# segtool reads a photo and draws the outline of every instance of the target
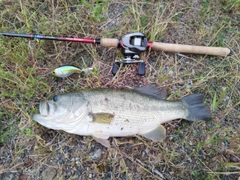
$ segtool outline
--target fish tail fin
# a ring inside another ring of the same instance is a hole
[[[204,103],[204,98],[202,94],[194,94],[186,96],[182,98],[181,99],[181,100],[187,109],[188,113],[185,119],[191,121],[201,121],[210,120],[212,117],[210,110]]]

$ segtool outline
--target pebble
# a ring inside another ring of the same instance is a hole
[[[25,174],[21,174],[18,179],[19,180],[27,180],[27,176]]]
[[[100,149],[95,150],[94,152],[90,153],[90,155],[91,159],[95,160],[100,158],[101,154],[102,154],[102,150]]]
[[[159,8],[159,9],[163,9],[164,7],[164,5],[160,5]]]
[[[171,75],[175,72],[172,70],[171,70],[167,73],[170,75]]]
[[[80,164],[80,158],[75,158],[75,160],[76,164]]]
[[[193,84],[192,80],[188,80],[187,84],[187,88],[191,88]]]
[[[227,101],[231,98],[229,96],[224,96],[223,101]]]
[[[141,154],[142,158],[143,158],[148,155],[149,151],[149,149],[147,148],[144,150],[143,150]]]
[[[236,163],[240,162],[240,158],[238,158],[238,157],[234,155],[230,155],[230,162],[232,162]]]
[[[76,173],[79,177],[82,173],[82,172],[81,168],[77,166],[76,169]]]
[[[92,174],[89,174],[89,175],[90,180],[93,176]]]
[[[62,157],[59,157],[58,162],[60,164],[66,163],[64,162],[66,161],[64,156],[60,156]]]
[[[47,167],[42,173],[42,180],[52,180],[56,175],[56,170],[55,169],[50,167],[50,168]]]
[[[146,154],[144,150],[143,152],[142,150],[141,157],[144,158]]]

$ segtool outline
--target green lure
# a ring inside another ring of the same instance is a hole
[[[76,67],[72,66],[61,66],[63,67],[56,68],[52,73],[54,76],[64,78],[68,77],[74,73],[82,73],[80,72],[84,71],[92,70],[92,68],[90,68],[82,69],[82,70]]]

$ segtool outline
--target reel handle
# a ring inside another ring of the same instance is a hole
[[[175,53],[179,52],[184,53],[201,54],[211,55],[220,56],[226,56],[230,53],[230,49],[229,48],[217,47],[196,46],[190,45],[177,44],[163,43],[157,42],[153,42],[151,47],[152,49],[153,50],[158,51],[175,52]]]

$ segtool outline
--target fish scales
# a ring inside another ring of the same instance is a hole
[[[163,118],[166,121],[175,117],[182,118],[186,117],[186,109],[181,102],[170,101],[160,100],[132,91],[100,89],[101,90],[82,91],[83,95],[88,102],[91,107],[93,113],[105,112],[116,115],[111,124],[121,123],[126,124],[124,123],[135,125],[144,125],[144,122],[148,123],[155,122],[155,124],[159,124],[159,122],[164,123]]]

